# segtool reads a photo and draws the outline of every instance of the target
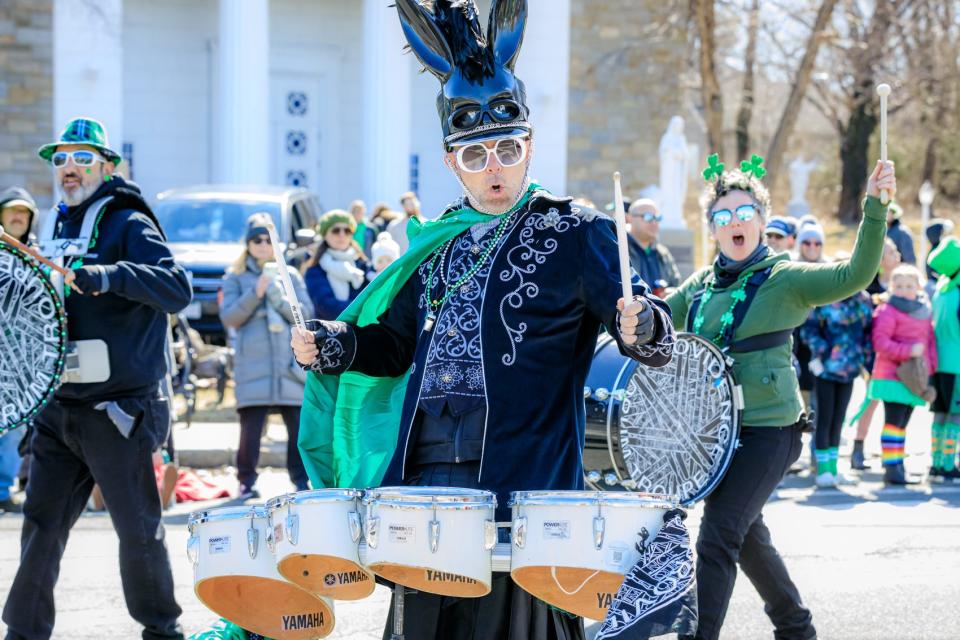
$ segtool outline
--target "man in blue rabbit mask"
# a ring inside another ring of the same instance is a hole
[[[615,338],[622,352],[650,366],[663,366],[671,359],[674,336],[668,308],[634,275],[632,300],[623,301],[613,220],[552,194],[527,178],[534,143],[523,83],[513,74],[527,19],[526,0],[493,0],[487,33],[483,33],[474,0],[434,0],[428,8],[416,0],[396,0],[401,24],[414,55],[442,83],[437,102],[443,135],[444,159],[465,193],[433,222],[410,221],[408,251],[367,287],[337,321],[314,321],[309,331],[296,331],[291,344],[299,362],[311,370],[305,395],[299,443],[313,487],[400,485],[459,487],[488,490],[497,494],[497,521],[508,521],[510,491],[582,489],[585,412],[582,393],[601,325]],[[552,608],[517,587],[507,574],[495,574],[489,595],[466,599],[419,592],[406,595],[406,635],[407,639],[470,637],[480,639],[583,638],[583,620]],[[458,544],[447,536],[441,531],[440,544]]]

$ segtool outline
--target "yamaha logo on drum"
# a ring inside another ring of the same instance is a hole
[[[356,569],[356,571],[351,571],[325,574],[324,581],[327,586],[344,585],[353,584],[367,581],[371,578],[364,572]]]
[[[597,601],[597,607],[601,609],[609,608],[611,606],[613,598],[613,594],[608,592],[600,592],[595,594]]]
[[[441,582],[454,583],[477,584],[477,580],[457,574],[435,571],[427,569],[425,571],[426,577],[428,582]]]
[[[333,574],[326,574],[324,578],[324,581],[327,586],[332,586],[336,584],[336,576]]]
[[[294,630],[322,628],[324,625],[324,619],[322,611],[317,613],[308,614],[286,615],[282,616],[282,626],[284,630]]]

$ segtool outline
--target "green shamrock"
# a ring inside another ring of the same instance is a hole
[[[708,165],[703,171],[702,174],[705,180],[709,182],[713,179],[719,181],[723,173],[725,167],[724,163],[719,162],[719,155],[715,153],[707,157]]]
[[[728,325],[732,323],[734,319],[731,311],[727,311],[722,315],[720,319],[722,325]]]
[[[735,301],[740,302],[746,299],[746,295],[745,290],[741,288],[733,292],[731,296]]]
[[[754,153],[750,161],[742,161],[740,167],[741,173],[750,174],[761,180],[767,171],[762,166],[764,162],[764,158]]]

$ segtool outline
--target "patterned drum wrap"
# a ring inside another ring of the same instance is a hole
[[[52,284],[35,260],[0,241],[0,433],[26,424],[42,409],[57,387],[63,371],[67,341],[65,312]]]
[[[592,456],[585,454],[586,472],[597,458],[598,444],[605,443],[609,457],[606,461],[624,487],[640,492],[678,496],[681,504],[688,505],[705,497],[719,482],[729,465],[737,445],[742,399],[723,354],[712,343],[695,335],[682,333],[677,336],[672,362],[661,368],[646,367],[621,355],[608,335],[600,338],[585,392],[588,412],[587,449],[595,449]]]

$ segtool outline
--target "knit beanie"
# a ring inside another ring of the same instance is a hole
[[[321,238],[325,236],[328,231],[336,224],[343,224],[349,227],[351,234],[356,231],[356,221],[350,213],[340,209],[333,209],[324,214],[320,219],[318,226]]]
[[[400,252],[399,245],[393,239],[392,235],[388,232],[381,232],[377,237],[376,241],[372,246],[371,252],[373,262],[376,263],[379,257],[388,256],[395,260],[399,258]]]
[[[273,222],[270,214],[259,212],[251,215],[247,218],[245,241],[249,242],[255,238],[262,235],[269,235],[268,225]]]
[[[804,241],[811,240],[816,240],[823,244],[825,240],[825,234],[823,229],[818,223],[809,223],[800,227],[797,233],[797,240],[801,245]]]

